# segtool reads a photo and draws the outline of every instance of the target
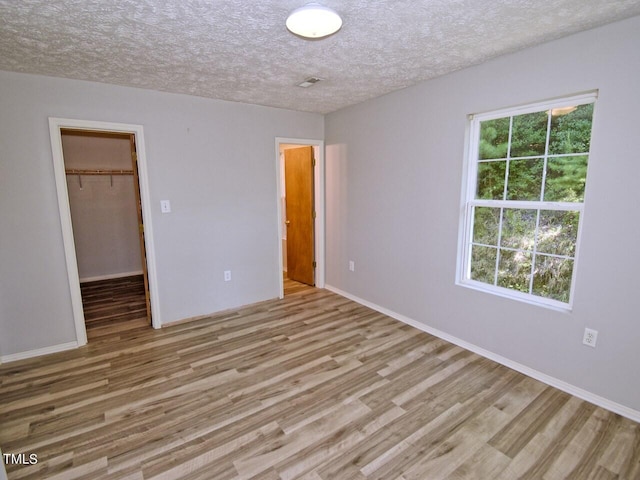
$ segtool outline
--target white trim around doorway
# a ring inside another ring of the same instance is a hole
[[[278,264],[279,298],[284,298],[284,281],[282,273],[283,261],[283,241],[282,226],[283,216],[281,199],[283,195],[281,181],[280,144],[290,144],[302,146],[311,146],[316,147],[317,155],[314,170],[314,198],[316,214],[315,227],[315,259],[316,263],[315,286],[323,289],[325,285],[325,153],[323,140],[276,137],[275,142],[277,197]]]
[[[67,269],[77,341],[78,346],[86,345],[87,341],[86,331],[73,233],[63,154],[61,129],[68,129],[98,131],[113,133],[135,134],[142,213],[145,232],[144,238],[147,261],[147,271],[149,280],[152,326],[157,329],[161,327],[154,247],[148,174],[143,128],[141,125],[136,125],[72,119],[49,117],[49,123],[56,187]]]

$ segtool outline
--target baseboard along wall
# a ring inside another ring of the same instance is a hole
[[[0,363],[8,363],[20,360],[22,360],[48,354],[60,352],[73,349],[78,347],[78,342],[70,342],[37,349],[0,356]]]
[[[564,381],[548,375],[499,355],[417,321],[329,285],[324,284],[326,289],[355,302],[379,312],[413,327],[491,360],[567,393],[615,413],[640,423],[640,411],[638,411],[585,390]]]
[[[140,270],[138,271],[126,272],[104,275],[80,278],[80,283],[85,283],[97,281],[106,280],[131,276],[142,275],[144,271]]]

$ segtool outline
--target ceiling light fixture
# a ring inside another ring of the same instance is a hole
[[[324,38],[337,32],[342,27],[342,19],[335,11],[327,7],[322,6],[316,3],[310,3],[293,11],[286,20],[286,26],[288,30],[297,35],[305,38],[314,39]]]

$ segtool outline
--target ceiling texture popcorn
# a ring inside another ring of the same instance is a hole
[[[305,4],[304,0],[269,0],[254,2],[239,0],[0,0],[0,70],[55,76],[320,113],[328,113],[505,54],[581,31],[640,14],[640,0],[535,0],[495,0],[490,2],[474,0],[329,0],[321,4],[336,11],[344,19],[340,31],[321,40],[306,40],[288,32],[284,22],[292,11]],[[312,88],[303,89],[296,86],[311,76],[324,79]]]

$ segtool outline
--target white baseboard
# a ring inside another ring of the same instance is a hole
[[[84,283],[96,281],[106,280],[125,277],[131,276],[142,275],[144,271],[140,270],[138,271],[126,272],[104,275],[90,277],[86,277],[80,278],[80,283]]]
[[[434,328],[385,308],[329,285],[325,285],[326,289],[362,305],[370,308],[420,330],[449,342],[521,373],[579,398],[637,422],[640,422],[640,411],[627,407],[563,381],[501,356]]]
[[[68,343],[56,345],[51,346],[33,350],[6,355],[0,356],[0,363],[7,363],[25,359],[59,352],[76,348],[78,347],[78,343],[74,341]]]

